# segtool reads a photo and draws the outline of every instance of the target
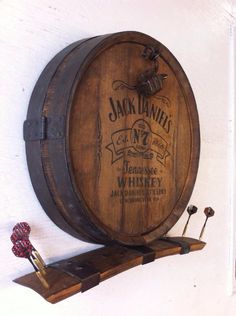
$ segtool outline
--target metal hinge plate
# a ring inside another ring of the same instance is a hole
[[[43,116],[37,119],[30,119],[25,121],[24,123],[23,130],[24,140],[28,142],[29,141],[35,141],[49,139],[59,139],[64,138],[65,132],[65,118],[64,116],[60,116],[48,117]]]

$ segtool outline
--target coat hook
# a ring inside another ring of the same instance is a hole
[[[16,257],[27,258],[32,265],[35,271],[37,276],[45,288],[49,288],[49,285],[44,276],[46,275],[46,265],[38,251],[37,251],[31,243],[29,239],[29,236],[31,229],[27,222],[22,222],[16,224],[13,229],[13,232],[10,238],[13,244],[12,251]]]
[[[199,239],[200,241],[202,238],[205,230],[206,224],[207,222],[209,217],[213,217],[215,212],[214,211],[211,207],[206,207],[204,211],[204,212],[206,216],[206,218],[200,234]]]
[[[189,205],[187,209],[187,211],[189,215],[188,219],[186,223],[183,231],[182,236],[185,236],[187,229],[190,219],[191,216],[196,213],[198,209],[197,207],[193,205]]]

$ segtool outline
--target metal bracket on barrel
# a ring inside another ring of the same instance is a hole
[[[34,119],[29,119],[24,122],[23,130],[24,140],[27,142],[32,141],[36,141],[48,139],[59,139],[64,138],[65,132],[65,118],[64,116],[60,116],[48,117],[42,116],[42,117]]]

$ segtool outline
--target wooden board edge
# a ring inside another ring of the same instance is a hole
[[[84,280],[75,275],[69,274],[64,271],[60,270],[60,261],[59,264],[59,268],[54,268],[50,266],[47,267],[47,272],[46,279],[51,286],[49,289],[45,289],[42,285],[34,272],[13,280],[16,283],[30,288],[39,294],[46,300],[51,303],[57,303],[79,292],[83,292],[82,288]],[[144,264],[143,257],[145,256],[137,249],[120,246],[121,250],[123,247],[127,254],[127,258],[121,254],[114,260],[110,257],[104,257],[104,269],[100,273],[100,282],[101,282],[118,274],[139,265]],[[153,250],[155,256],[152,261],[161,258],[172,255],[181,254],[181,247],[177,245],[171,244],[169,242],[157,240],[146,247]],[[108,249],[112,253],[113,247],[106,246],[75,257],[69,258],[63,261],[79,260],[83,256],[84,259],[88,256],[90,262],[92,257],[102,259],[98,257]],[[176,237],[181,241],[183,241],[189,245],[189,252],[192,252],[201,250],[205,247],[206,243],[195,239],[183,237]],[[114,253],[118,249],[116,245],[114,248]]]

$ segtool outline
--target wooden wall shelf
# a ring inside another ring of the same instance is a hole
[[[37,276],[35,272],[16,279],[13,281],[19,284],[30,288],[34,290],[50,303],[56,303],[79,292],[83,292],[97,285],[101,282],[131,268],[142,264],[146,264],[160,258],[177,254],[186,254],[190,252],[204,249],[205,243],[199,240],[183,237],[164,237],[151,243],[146,246],[128,247],[119,245],[107,246],[73,257],[48,265],[46,269],[47,273],[45,278],[50,285],[49,289],[44,288]]]

